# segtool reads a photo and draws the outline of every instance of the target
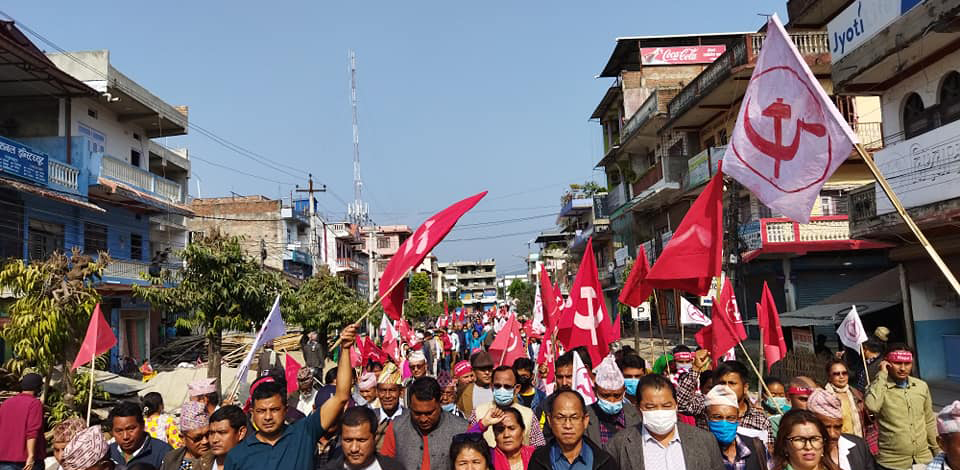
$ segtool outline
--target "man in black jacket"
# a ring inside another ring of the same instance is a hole
[[[873,470],[875,466],[875,460],[866,442],[861,438],[855,435],[842,433],[843,422],[842,403],[839,397],[828,391],[821,389],[816,389],[810,396],[807,403],[808,410],[815,414],[824,425],[830,435],[829,452],[830,459],[843,470]]]
[[[528,470],[616,470],[620,468],[609,454],[584,435],[589,422],[589,417],[583,397],[577,392],[570,390],[561,390],[554,393],[547,401],[547,419],[554,438],[550,443],[535,450],[529,462]]]
[[[342,416],[341,437],[342,455],[325,465],[324,470],[366,470],[378,465],[381,470],[405,470],[404,466],[397,460],[377,453],[375,433],[377,423],[376,414],[367,406],[355,406],[347,409]]]

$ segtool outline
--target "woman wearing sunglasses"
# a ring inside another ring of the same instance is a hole
[[[829,434],[824,426],[811,411],[795,409],[788,412],[782,418],[774,447],[774,461],[773,470],[840,470],[838,466],[831,461],[827,453],[829,440]]]
[[[850,434],[863,438],[872,444],[872,450],[876,453],[877,430],[870,418],[870,414],[866,411],[863,393],[850,385],[850,374],[848,366],[843,360],[833,359],[828,363],[827,368],[828,383],[824,387],[826,391],[833,393],[842,402],[843,422],[843,433]]]

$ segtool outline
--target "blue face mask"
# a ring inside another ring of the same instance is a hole
[[[446,412],[453,412],[455,409],[455,403],[448,403],[450,404],[445,404],[441,405],[442,410]]]
[[[719,442],[721,444],[725,446],[733,442],[736,436],[736,432],[739,424],[735,422],[732,423],[724,420],[720,421],[709,420],[708,423],[709,429],[714,435]]]
[[[503,406],[507,406],[513,403],[514,398],[514,394],[512,389],[497,388],[493,390],[493,394],[494,402],[498,405]]]
[[[791,405],[787,401],[786,397],[770,397],[765,400],[765,403],[768,408],[775,410],[779,409],[783,413],[785,413],[791,409]]]
[[[603,412],[608,415],[614,415],[619,414],[622,409],[623,405],[623,401],[615,402],[609,402],[602,399],[598,399],[597,403]]]
[[[640,378],[625,378],[625,385],[626,391],[629,395],[633,396],[637,396],[637,390]]]

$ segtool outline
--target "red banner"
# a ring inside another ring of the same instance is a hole
[[[641,48],[641,65],[671,65],[694,64],[711,63],[724,53],[726,48],[725,45],[711,45],[707,46],[656,47],[648,48]]]

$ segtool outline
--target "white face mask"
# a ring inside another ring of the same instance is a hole
[[[657,435],[663,435],[668,433],[676,427],[677,419],[677,410],[655,410],[653,411],[641,411],[644,426],[650,432]]]

